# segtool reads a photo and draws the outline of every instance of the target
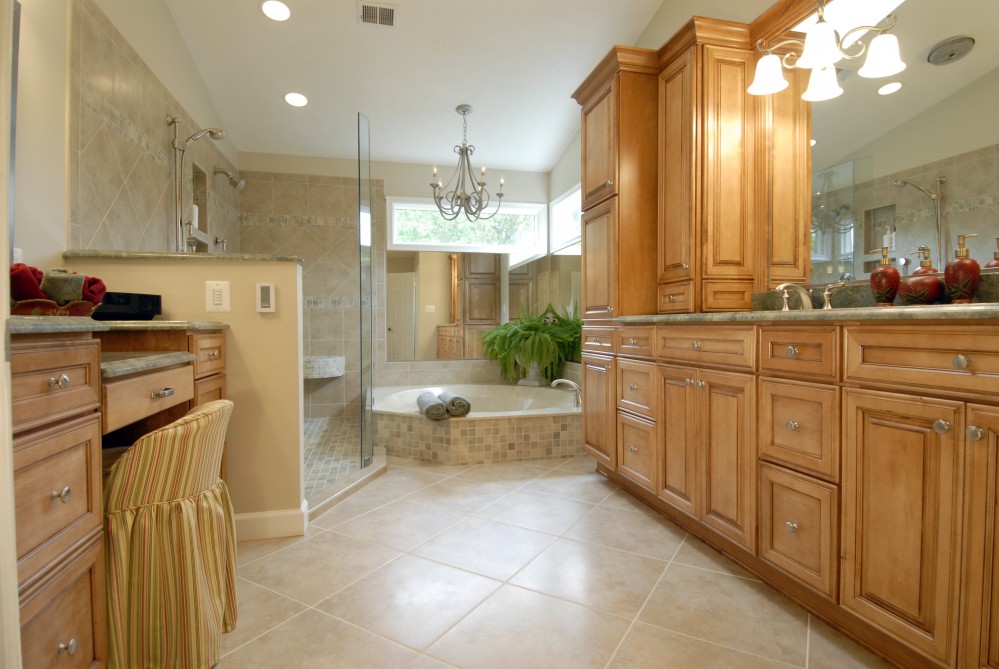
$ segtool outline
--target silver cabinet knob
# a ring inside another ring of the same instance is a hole
[[[214,349],[209,351],[207,357],[210,360],[216,360],[220,358],[220,349]]]
[[[638,452],[638,448],[634,446],[630,446],[629,449],[630,452],[634,454]]]
[[[614,182],[611,180],[607,180],[604,184],[603,188],[608,188],[613,186]]]
[[[175,390],[172,388],[164,388],[164,389],[151,392],[151,398],[156,399],[169,397],[175,394]]]
[[[680,268],[682,270],[688,270],[689,268],[689,264],[687,263],[681,263]]]
[[[54,389],[57,387],[60,389],[65,389],[69,387],[71,379],[67,374],[63,373],[58,378],[52,377],[48,378],[48,382],[50,389]]]
[[[677,299],[676,295],[671,294],[669,295],[668,295],[667,299],[669,303],[675,303]]]
[[[798,528],[798,524],[794,522],[790,521],[786,521],[785,526],[789,533],[795,533]]]
[[[799,428],[799,423],[790,419],[786,421],[785,426],[788,431],[795,431]]]
[[[977,426],[971,425],[966,428],[966,438],[970,441],[979,441],[985,437],[985,431],[981,428]]]
[[[66,653],[71,656],[75,654],[78,648],[78,644],[77,639],[73,638],[67,643],[60,643],[57,647],[57,653],[59,654]]]
[[[627,345],[633,345],[637,344],[637,340],[633,338],[628,338],[623,342]]]
[[[636,391],[638,387],[637,386],[636,384],[629,384],[629,386],[628,387],[630,391]]]
[[[71,495],[71,489],[69,486],[65,486],[61,491],[56,491],[54,490],[50,492],[50,500],[54,501],[54,500],[58,499],[64,504],[68,503]]]
[[[967,356],[962,354],[958,354],[954,356],[952,361],[952,365],[954,369],[964,370],[969,368],[971,364],[971,359]]]
[[[699,388],[704,388],[707,384],[707,383],[701,380],[697,380],[696,383],[696,387]]]
[[[684,381],[684,385],[685,387],[689,387],[693,382],[692,379],[688,378],[685,378]]]
[[[695,340],[691,341],[691,349],[695,351],[699,351],[701,348],[701,343],[698,341]]]
[[[952,428],[952,424],[948,421],[941,419],[936,419],[933,423],[933,430],[940,434],[945,434],[950,432]]]
[[[798,355],[799,351],[796,347],[792,345],[788,345],[786,348],[786,354],[788,358],[793,358]]]

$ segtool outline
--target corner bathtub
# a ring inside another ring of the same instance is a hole
[[[469,464],[561,458],[582,454],[582,415],[580,409],[571,408],[573,393],[565,390],[522,386],[459,384],[443,386],[382,387],[373,389],[373,406],[376,442],[391,454],[447,464]],[[416,399],[424,390],[438,394],[446,390],[466,398],[471,402],[471,412],[465,417],[434,421],[423,416],[417,408]]]

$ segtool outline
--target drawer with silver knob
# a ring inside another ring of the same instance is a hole
[[[225,347],[225,334],[207,334],[189,335],[189,352],[196,354],[195,367],[195,378],[200,378],[207,375],[222,371],[226,368]]]
[[[654,354],[655,326],[632,326],[628,325],[615,331],[615,353],[624,356],[652,358]]]
[[[840,466],[840,406],[838,389],[832,386],[787,380],[763,378],[759,385],[759,457],[833,481],[838,481]]]
[[[617,366],[617,404],[619,408],[638,413],[651,419],[655,418],[656,409],[655,390],[656,366],[652,363],[632,360],[620,359]]]
[[[191,400],[194,395],[194,379],[193,366],[185,365],[108,381],[104,386],[104,402],[102,408],[104,419],[103,430],[104,434],[166,409]]]
[[[689,281],[666,285],[660,285],[658,288],[658,313],[689,313],[693,311],[693,284]]]
[[[807,380],[821,380],[835,381],[838,364],[837,330],[835,326],[817,327],[792,327],[764,326],[760,329],[760,371],[765,374],[798,375]]]
[[[96,409],[100,401],[99,345],[97,340],[80,340],[74,341],[12,341],[11,371],[12,419],[15,433],[55,421],[61,418]]]
[[[582,328],[582,341],[581,346],[584,351],[600,352],[608,354],[612,353],[614,349],[614,327],[595,327],[589,326]]]
[[[655,423],[644,418],[619,411],[617,425],[618,472],[651,491],[654,490],[656,427]]]
[[[656,357],[661,360],[710,365],[720,365],[751,370],[755,367],[756,335],[756,326],[714,326],[658,325],[656,332]]]

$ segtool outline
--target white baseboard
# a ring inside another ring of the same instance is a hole
[[[273,511],[236,514],[234,519],[237,541],[278,538],[304,535],[308,524],[308,501],[303,499],[301,507],[297,509],[289,509]]]

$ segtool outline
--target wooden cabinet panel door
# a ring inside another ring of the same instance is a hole
[[[617,462],[616,425],[616,382],[613,358],[583,353],[581,357],[583,373],[582,382],[583,406],[584,448],[600,462],[612,470],[616,469]]]
[[[596,204],[614,194],[617,168],[616,161],[617,152],[615,138],[615,88],[613,82],[603,94],[598,96],[582,110],[582,122],[582,210],[586,211]]]
[[[697,396],[698,427],[701,443],[702,472],[702,519],[705,524],[752,551],[756,547],[756,453],[754,437],[755,431],[755,379],[752,375],[699,370],[694,392]]]
[[[659,170],[660,174],[658,282],[686,280],[693,276],[695,262],[693,248],[695,221],[693,204],[695,177],[699,168],[699,156],[692,150],[696,130],[694,116],[694,49],[689,49],[666,67],[659,79],[660,135]]]
[[[969,625],[969,647],[980,648],[979,652],[962,663],[962,667],[999,669],[999,526],[999,422],[999,407],[969,405],[967,411],[967,436],[969,455],[973,463],[970,468],[975,487],[968,490],[969,503],[977,510],[969,516],[973,519],[972,540],[967,543],[970,551],[981,550],[984,544],[983,563],[978,567],[978,557],[968,556],[972,571],[981,570],[985,585],[981,598],[970,592],[969,601],[979,609],[969,611],[972,623],[981,619],[982,625]]]
[[[658,365],[660,408],[658,416],[660,451],[658,486],[658,497],[695,518],[699,515],[697,478],[698,474],[696,421],[694,385],[696,377],[696,369]]]
[[[582,319],[606,319],[613,318],[615,314],[617,284],[616,247],[617,206],[614,198],[583,214],[582,266],[583,284],[582,296],[583,304]]]
[[[847,389],[844,393],[844,462],[842,482],[843,571],[841,603],[862,618],[892,634],[943,665],[951,666],[955,659],[960,555],[964,415],[962,403],[880,392]]]

